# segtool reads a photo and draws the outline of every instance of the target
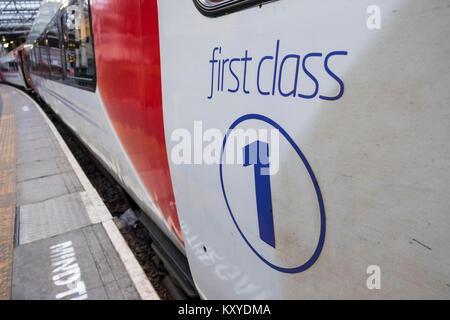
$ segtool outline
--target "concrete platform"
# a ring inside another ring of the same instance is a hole
[[[0,84],[0,299],[160,299],[116,227],[108,210],[72,155],[53,125],[35,102],[20,90]]]

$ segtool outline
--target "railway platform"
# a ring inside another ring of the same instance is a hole
[[[0,85],[0,299],[160,299],[117,228],[110,213],[76,161],[60,135],[36,102],[21,91],[10,86]]]

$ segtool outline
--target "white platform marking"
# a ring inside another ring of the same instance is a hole
[[[55,295],[55,299],[65,299],[71,297],[70,300],[83,300],[88,298],[84,281],[81,280],[81,272],[77,262],[74,248],[71,241],[67,241],[62,243],[57,244],[50,247],[50,255],[53,269],[52,274],[53,274],[52,279],[55,286],[64,286],[68,289]]]

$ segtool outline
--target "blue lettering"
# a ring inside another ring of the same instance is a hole
[[[243,89],[244,93],[248,94],[251,93],[247,90],[246,89],[246,78],[247,66],[247,62],[252,60],[252,58],[250,57],[248,57],[248,52],[246,49],[245,53],[245,57],[240,60],[243,61],[244,61],[244,68],[243,85]]]
[[[240,61],[240,59],[236,58],[233,59],[232,58],[229,64],[229,69],[231,73],[235,79],[237,84],[236,85],[236,89],[228,89],[229,92],[233,92],[233,93],[238,91],[239,87],[239,79],[235,73],[233,71],[232,67],[232,63],[236,61]]]
[[[218,66],[218,74],[217,79],[218,77],[217,91],[221,90],[220,89],[220,81],[221,69],[220,65],[221,65],[219,61]],[[221,47],[219,47],[219,54],[221,54]]]
[[[228,59],[224,59],[222,62],[222,72],[221,87],[221,91],[223,91],[224,78],[225,70],[225,64],[230,60]]]
[[[252,143],[245,146],[244,149],[244,166],[254,166],[254,175],[256,196],[258,220],[260,239],[267,243],[269,245],[275,248],[275,241],[273,215],[272,204],[270,178],[269,171],[270,166],[269,159],[269,145],[265,142],[257,140]],[[262,171],[263,167],[266,171]]]
[[[210,96],[206,97],[209,99],[211,99],[213,96],[213,88],[214,70],[214,65],[217,61],[218,62],[215,58],[215,51],[219,49],[216,47],[213,49],[212,58],[209,62],[212,64],[212,68],[211,85],[211,91]]]
[[[285,97],[292,95],[294,97],[296,96],[297,84],[298,80],[298,76],[300,61],[300,56],[298,55],[286,55],[283,59],[281,63],[280,68],[278,84],[278,88],[281,95]],[[297,60],[296,67],[294,83],[293,88],[290,92],[286,93],[283,92],[281,84],[282,80],[282,76],[283,68],[284,64],[287,59],[295,59]]]
[[[339,55],[347,55],[348,51],[335,51],[328,53],[323,61],[323,67],[328,75],[338,83],[339,87],[339,91],[336,96],[319,95],[320,85],[318,80],[307,66],[308,59],[315,57],[322,57],[326,53],[314,52],[304,55],[301,69],[314,84],[314,89],[312,93],[302,93],[298,85],[300,73],[300,64],[301,56],[298,54],[287,54],[280,57],[280,40],[277,40],[274,55],[267,55],[262,57],[259,61],[256,76],[256,85],[258,93],[264,96],[271,95],[275,95],[277,81],[278,83],[278,91],[281,96],[286,97],[292,96],[307,99],[315,98],[318,94],[320,99],[332,101],[340,99],[343,95],[344,91],[344,82],[329,68],[329,61],[331,57]],[[245,55],[241,58],[224,58],[216,57],[217,52],[221,56],[221,46],[212,49],[212,58],[208,61],[211,65],[211,80],[210,95],[206,97],[212,100],[214,92],[215,65],[218,65],[217,82],[217,92],[224,92],[224,82],[226,73],[229,72],[236,83],[235,87],[228,87],[227,91],[233,93],[239,92],[241,82],[242,84],[242,91],[246,94],[250,94],[251,88],[248,87],[247,76],[247,72],[251,71],[249,62],[254,59],[249,55],[249,51],[245,49]],[[273,79],[263,76],[268,73],[262,73],[263,64],[266,62],[266,68],[271,67],[267,63],[270,59],[273,63]],[[243,62],[243,73],[237,72],[234,67],[238,61]],[[272,90],[263,90],[261,83],[267,83],[272,79]],[[287,72],[294,76],[294,80],[287,85],[285,78],[283,78]],[[285,63],[290,59],[295,61],[295,72],[292,63]],[[285,91],[287,86],[290,91]],[[285,85],[283,88],[283,80]],[[279,58],[281,62],[279,65]]]
[[[342,96],[344,92],[344,84],[341,79],[336,76],[329,68],[328,66],[328,62],[329,58],[335,55],[347,55],[347,51],[335,51],[328,54],[325,59],[324,65],[325,69],[330,76],[338,82],[340,86],[340,90],[337,96],[333,97],[329,97],[321,95],[318,97],[324,100],[336,100],[342,97]]]
[[[323,55],[320,53],[310,53],[305,56],[302,63],[302,68],[304,72],[308,75],[308,77],[312,79],[315,84],[315,88],[314,93],[310,95],[306,95],[299,93],[298,97],[309,99],[313,98],[317,95],[319,87],[319,84],[316,78],[307,70],[306,65],[306,60],[310,57],[320,57]]]
[[[277,68],[279,52],[279,48],[280,40],[277,40],[276,48],[275,59],[274,69],[273,80],[272,95],[276,94],[275,93],[276,77],[277,72]]]
[[[257,88],[260,94],[264,95],[268,95],[271,93],[267,91],[262,91],[260,87],[260,71],[262,63],[266,60],[273,60],[273,57],[271,56],[264,56],[260,61],[258,66],[257,77]]]

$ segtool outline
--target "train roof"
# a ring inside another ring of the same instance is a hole
[[[48,24],[52,19],[60,8],[69,4],[69,0],[44,0],[37,14],[30,32],[27,39],[26,43],[31,44],[40,36],[45,29]]]

